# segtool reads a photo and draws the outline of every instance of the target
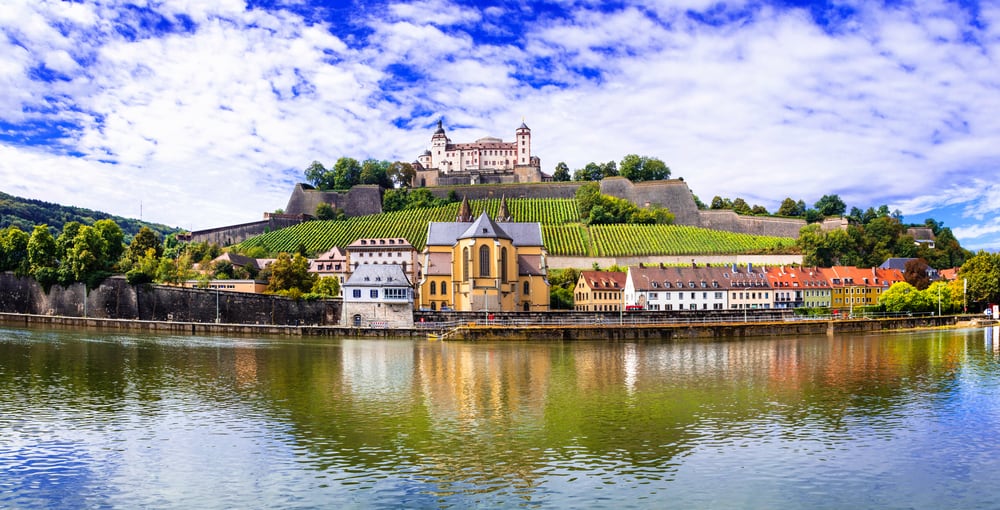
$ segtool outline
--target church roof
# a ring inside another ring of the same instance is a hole
[[[456,239],[481,238],[492,238],[513,240],[513,238],[508,234],[495,222],[491,219],[485,211],[465,231]]]
[[[458,240],[469,228],[470,224],[466,222],[430,222],[428,228],[426,246],[454,246]],[[536,222],[532,223],[524,222],[497,222],[496,225],[502,229],[512,240],[515,246],[543,246],[543,242],[540,224]]]

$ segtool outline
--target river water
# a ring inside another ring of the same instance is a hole
[[[0,508],[878,508],[1000,508],[1000,331],[991,329],[939,330],[884,335],[756,339],[724,342],[562,343],[459,343],[404,340],[194,337],[0,328]]]

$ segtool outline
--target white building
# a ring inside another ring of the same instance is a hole
[[[342,312],[342,325],[354,327],[377,328],[404,328],[413,326],[413,307],[414,299],[412,285],[403,272],[401,265],[360,265],[352,273],[345,283],[342,292],[343,299]]]
[[[689,266],[675,267],[638,267],[628,267],[624,290],[626,307],[638,306],[645,310],[660,311],[685,310],[725,310],[728,306],[729,280],[722,275],[729,269],[714,267],[693,267]]]

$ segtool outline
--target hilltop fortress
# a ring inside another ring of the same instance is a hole
[[[453,143],[446,134],[440,120],[431,138],[430,148],[424,151],[413,164],[415,171],[413,187],[427,187],[437,198],[446,198],[453,189],[458,196],[472,200],[494,198],[575,198],[575,192],[586,182],[552,182],[551,177],[541,171],[539,158],[531,153],[531,131],[524,122],[516,129],[514,142],[505,142],[498,138],[485,137],[470,143]],[[641,207],[655,206],[668,208],[675,216],[675,224],[740,233],[797,238],[806,221],[799,219],[738,215],[730,210],[699,210],[690,189],[682,178],[634,183],[623,177],[610,177],[599,182],[601,193],[628,200]],[[348,217],[382,213],[382,189],[376,185],[358,185],[347,191],[320,191],[300,182],[293,190],[282,215],[266,214],[263,221],[193,232],[190,240],[213,242],[223,246],[230,245],[262,233],[303,221],[314,214],[318,205],[322,202],[343,210]],[[846,219],[829,218],[821,224],[824,231],[846,227]]]
[[[470,143],[454,143],[447,137],[442,121],[438,120],[436,132],[432,135],[430,148],[424,151],[413,164],[416,174],[412,183],[413,187],[431,187],[468,184],[535,183],[552,178],[542,173],[540,159],[531,153],[531,131],[524,122],[515,130],[515,142],[506,142],[494,137],[484,137]]]

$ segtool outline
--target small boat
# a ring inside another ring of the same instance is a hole
[[[439,335],[435,333],[428,333],[427,336],[427,340],[430,341],[436,341],[440,339],[440,335]]]

